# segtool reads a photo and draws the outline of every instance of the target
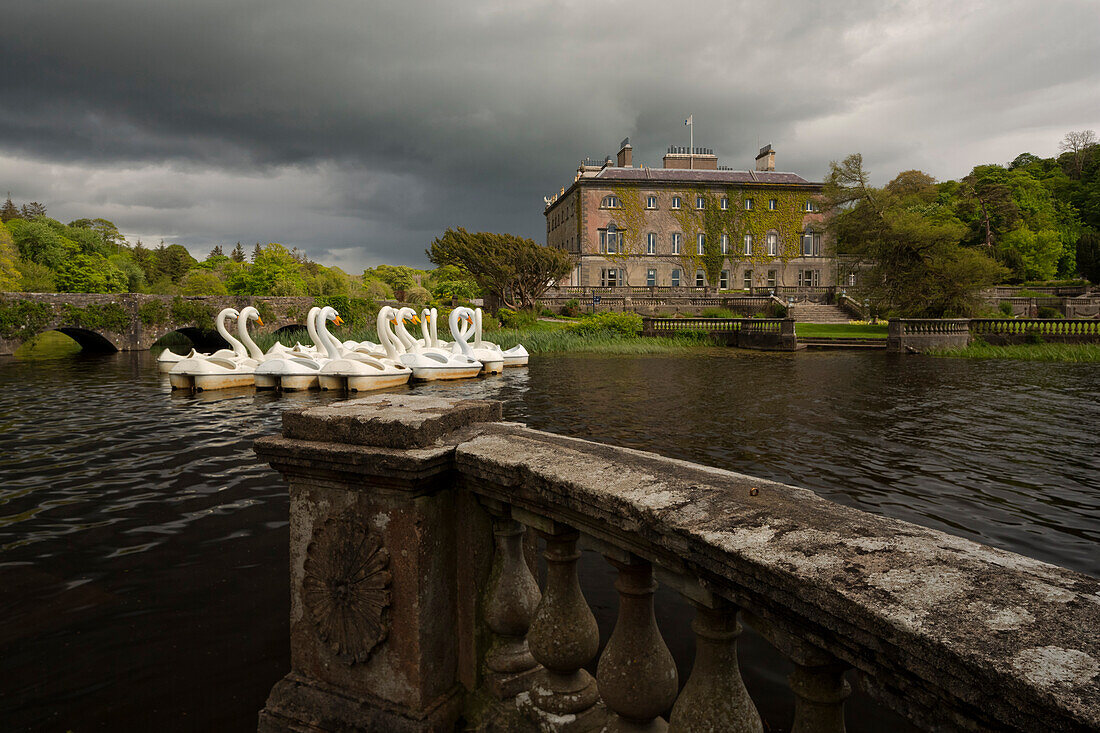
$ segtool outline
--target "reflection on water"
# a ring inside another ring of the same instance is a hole
[[[250,453],[255,436],[277,432],[281,410],[340,399],[320,392],[278,396],[249,389],[190,395],[172,394],[147,353],[34,362],[0,361],[0,604],[0,717],[9,729],[252,729],[269,687],[289,668],[287,641],[287,498],[282,481]],[[509,370],[501,377],[411,388],[453,395],[504,400],[506,417],[533,427],[648,450],[809,487],[841,503],[932,526],[1089,573],[1100,574],[1100,460],[1093,435],[1100,420],[1100,376],[1093,365],[952,361],[858,353],[775,355],[718,351],[691,357],[535,357],[529,370]],[[773,729],[786,725],[781,666],[749,663],[748,681]],[[585,556],[586,588],[606,636],[618,605],[602,559]],[[660,622],[683,668],[690,660],[688,615],[671,593],[658,596]],[[851,731],[892,730],[890,720],[852,714]],[[758,640],[748,638],[744,650],[751,659],[768,657]]]

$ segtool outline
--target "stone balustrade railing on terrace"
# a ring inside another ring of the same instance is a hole
[[[284,413],[283,435],[258,439],[256,453],[284,474],[290,486],[291,671],[275,686],[259,719],[261,731],[340,730],[437,731],[454,729],[556,731],[762,731],[762,722],[741,678],[736,652],[741,623],[749,623],[793,662],[794,731],[843,732],[849,669],[863,691],[927,730],[1085,731],[1100,728],[1100,580],[927,528],[833,504],[808,490],[656,455],[554,435],[501,421],[501,403],[410,395],[376,396]],[[658,581],[676,590],[695,610],[696,657],[690,676],[682,681],[655,620],[653,597]],[[601,552],[618,573],[619,616],[599,659],[600,634],[577,575],[581,547]],[[534,537],[545,553],[546,581],[538,585],[530,558]]]

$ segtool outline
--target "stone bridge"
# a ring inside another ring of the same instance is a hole
[[[180,332],[202,348],[223,342],[214,330],[214,316],[225,307],[240,309],[253,304],[260,312],[264,325],[257,330],[261,333],[274,332],[286,327],[304,327],[304,318],[314,303],[314,297],[218,296],[208,297],[190,297],[140,294],[22,293],[0,293],[0,355],[10,355],[21,345],[44,331],[55,330],[74,338],[85,350],[116,351],[147,350],[159,339],[171,332]]]

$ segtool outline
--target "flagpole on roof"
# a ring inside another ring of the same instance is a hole
[[[689,118],[685,121],[685,125],[689,127],[689,168],[693,170],[693,158],[694,154],[693,137],[693,114],[689,114]]]

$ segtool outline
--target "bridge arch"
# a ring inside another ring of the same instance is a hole
[[[94,353],[114,353],[120,350],[114,342],[102,334],[95,331],[83,328],[68,326],[57,326],[54,330],[72,338],[80,345],[83,351]]]

